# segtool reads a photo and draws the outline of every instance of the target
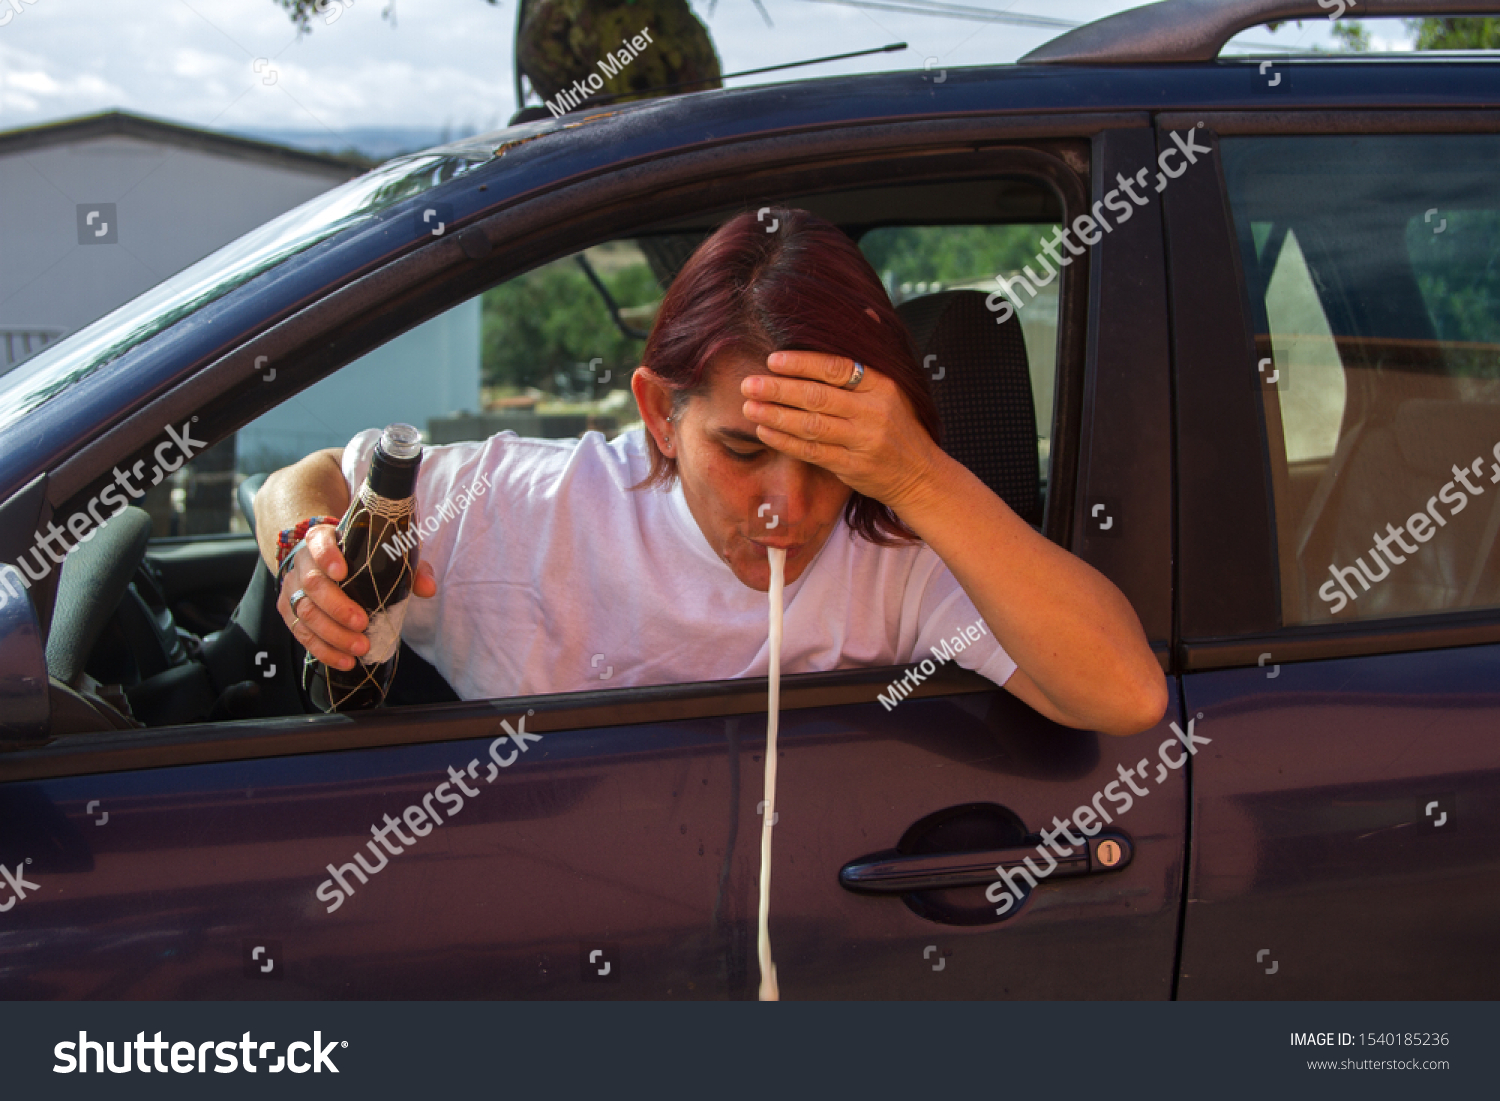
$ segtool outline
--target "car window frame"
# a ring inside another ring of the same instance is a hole
[[[660,167],[639,184],[640,169],[556,189],[499,211],[467,227],[468,245],[449,238],[426,243],[310,302],[297,314],[243,340],[163,395],[158,395],[64,461],[50,478],[75,490],[52,510],[60,513],[88,495],[112,466],[150,449],[120,450],[133,437],[158,438],[148,427],[198,414],[232,430],[386,340],[496,283],[585,246],[680,217],[682,197],[690,192],[701,210],[730,204],[703,198],[704,182],[739,192],[797,194],[934,179],[1029,175],[1055,180],[1069,218],[1090,209],[1086,177],[1090,142],[1104,129],[1144,126],[1144,116],[1080,116],[1065,119],[1025,120],[1014,135],[991,133],[985,142],[955,145],[929,123],[860,128],[850,149],[821,135],[811,149],[806,135],[745,141],[736,151],[746,162],[743,172],[725,172],[723,150],[681,153],[668,187]],[[8,760],[32,775],[60,775],[258,756],[275,756],[478,736],[460,731],[465,716],[513,715],[517,701],[536,710],[550,730],[706,714],[748,714],[764,711],[765,677],[408,707],[368,716],[299,716],[149,729],[122,735],[74,735]],[[1071,544],[1091,272],[1086,258],[1065,271],[1059,341],[1052,479],[1044,534],[1065,547]],[[875,700],[904,666],[789,675],[782,679],[784,710]],[[931,695],[1004,690],[981,675],[955,667],[928,681]],[[311,365],[280,370],[275,394],[239,368],[263,354],[288,362],[294,353]],[[931,155],[890,162],[893,130],[916,146],[939,146]],[[499,248],[509,261],[502,272],[479,262]],[[474,247],[474,234],[484,234],[485,248]]]
[[[1077,427],[1080,442],[1069,549],[1115,584],[1130,602],[1163,672],[1175,673],[1175,567],[1171,350],[1162,202],[1147,202],[1090,248],[1085,378]],[[1157,136],[1150,126],[1104,130],[1094,138],[1091,209],[1107,201],[1121,176],[1130,177],[1157,158]],[[1093,513],[1102,505],[1114,521],[1107,531]]]
[[[1177,403],[1179,527],[1178,663],[1184,671],[1257,666],[1264,654],[1281,663],[1500,643],[1500,608],[1458,610],[1411,616],[1351,620],[1339,623],[1281,626],[1280,574],[1265,404],[1255,383],[1255,316],[1218,153],[1219,137],[1388,134],[1500,134],[1500,110],[1361,110],[1163,112],[1156,118],[1159,135],[1201,124],[1215,148],[1213,176],[1188,173],[1166,190],[1169,282],[1172,294],[1174,382]],[[1224,460],[1236,456],[1254,455],[1255,461]]]

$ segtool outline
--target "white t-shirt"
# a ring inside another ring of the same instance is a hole
[[[435,598],[409,600],[402,636],[465,700],[766,676],[769,654],[767,594],[746,587],[712,549],[686,504],[681,488],[629,491],[650,469],[644,429],[636,427],[609,441],[595,431],[578,440],[539,440],[505,431],[485,441],[426,447],[417,483],[417,517],[425,532],[419,556],[433,567],[439,587]],[[786,585],[782,672],[795,673],[919,662],[946,641],[953,660],[1002,686],[1016,668],[943,562],[925,543],[884,549],[858,536],[841,520],[797,581]],[[364,481],[380,431],[373,428],[357,435],[344,450],[343,471],[353,493]]]

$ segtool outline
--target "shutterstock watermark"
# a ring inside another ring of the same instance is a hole
[[[363,851],[356,851],[352,861],[337,867],[331,863],[326,867],[331,876],[320,883],[315,893],[318,899],[329,904],[325,912],[332,913],[356,892],[345,873],[349,873],[362,886],[387,866],[390,857],[398,856],[445,823],[443,809],[450,820],[464,808],[466,795],[470,800],[481,794],[481,789],[471,787],[465,780],[478,780],[479,759],[475,758],[462,770],[448,766],[449,779],[432,788],[418,803],[407,806],[397,819],[383,814],[383,826],[371,825],[370,831],[374,839],[365,844],[378,864],[366,862]],[[500,722],[506,733],[494,739],[489,746],[490,761],[484,783],[492,783],[503,769],[510,767],[529,748],[527,743],[541,741],[542,735],[526,733],[524,715],[514,729],[507,719]],[[515,746],[503,756],[499,748],[508,740]],[[412,837],[401,831],[403,823],[411,832]]]
[[[605,77],[612,78],[618,75],[625,67],[638,58],[648,45],[654,45],[648,26],[628,40],[622,40],[620,48],[597,62],[597,67],[606,75],[602,78],[598,73],[590,74],[586,79],[574,80],[571,89],[560,90],[554,101],[543,101],[554,117],[559,117],[576,108],[592,96],[601,93],[604,87]]]
[[[1117,765],[1119,778],[1098,791],[1088,803],[1077,807],[1066,823],[1053,816],[1053,831],[1040,830],[1042,841],[1035,850],[1048,864],[1043,869],[1028,856],[1021,865],[1011,868],[1001,865],[996,868],[999,878],[986,889],[986,899],[999,904],[995,912],[1002,916],[1024,897],[1025,889],[1016,886],[1017,877],[1023,878],[1031,890],[1059,867],[1057,857],[1072,857],[1074,848],[1087,848],[1087,839],[1096,835],[1117,816],[1124,816],[1132,807],[1136,799],[1148,796],[1152,790],[1135,782],[1147,780],[1150,758],[1142,758],[1132,769]],[[1203,717],[1199,712],[1195,719],[1190,719],[1185,734],[1175,721],[1169,724],[1174,734],[1159,745],[1155,782],[1160,785],[1211,739],[1194,734],[1195,722]],[[1101,804],[1106,799],[1116,807],[1114,816]],[[1084,838],[1075,837],[1068,826],[1074,826]],[[1060,844],[1059,837],[1067,841],[1068,845]],[[1176,750],[1175,760],[1168,750]]]
[[[925,659],[913,665],[900,680],[894,681],[888,686],[889,698],[884,694],[879,694],[877,698],[887,711],[891,710],[925,680],[933,675],[940,666],[964,650],[988,631],[987,626],[981,618],[937,646],[929,647],[934,659]]]
[[[1371,565],[1366,565],[1363,554],[1355,559],[1353,565],[1340,568],[1332,562],[1328,568],[1334,579],[1324,583],[1318,591],[1320,598],[1331,605],[1330,614],[1337,614],[1360,596],[1350,583],[1351,579],[1359,583],[1363,593],[1369,592],[1373,585],[1390,576],[1392,568],[1402,565],[1436,535],[1437,531],[1466,508],[1471,497],[1477,498],[1484,493],[1483,487],[1470,479],[1482,479],[1485,457],[1481,455],[1466,467],[1452,466],[1454,477],[1426,502],[1426,508],[1413,513],[1401,528],[1387,522],[1385,535],[1375,532],[1370,553]],[[1492,449],[1490,484],[1500,483],[1500,441]],[[1448,506],[1448,518],[1444,517],[1438,509],[1439,500]],[[1405,537],[1408,533],[1417,545],[1409,544]],[[1392,549],[1391,543],[1396,543],[1401,553]],[[1381,566],[1378,576],[1371,566]]]
[[[121,1062],[115,1063],[115,1041],[90,1040],[87,1031],[79,1031],[77,1040],[59,1041],[54,1047],[54,1074],[89,1073],[92,1062],[94,1073],[126,1074],[136,1070],[142,1073],[213,1073],[228,1074],[241,1070],[254,1074],[263,1069],[269,1073],[340,1073],[330,1054],[337,1048],[348,1048],[348,1040],[323,1043],[321,1031],[314,1031],[312,1041],[294,1041],[271,1063],[271,1055],[277,1047],[276,1041],[257,1042],[247,1030],[238,1041],[163,1041],[161,1031],[155,1031],[153,1040],[146,1040],[144,1031],[137,1033],[134,1041],[120,1040]],[[210,1069],[210,1056],[216,1060]]]
[[[0,862],[0,874],[10,895],[9,899],[0,905],[0,912],[6,912],[13,908],[17,902],[26,899],[28,887],[33,892],[40,892],[40,885],[26,879],[24,874],[26,865],[32,863],[32,857],[26,857],[23,863],[16,863],[14,873],[4,864]]]
[[[24,13],[24,6],[35,6],[40,0],[0,0],[0,28],[8,25],[16,15]]]
[[[22,595],[13,585],[17,576],[25,589],[47,577],[54,565],[60,566],[69,552],[64,540],[69,534],[77,544],[88,542],[105,522],[145,495],[146,489],[159,484],[169,474],[178,470],[209,444],[191,437],[191,423],[198,419],[194,417],[182,425],[181,431],[170,425],[166,428],[168,439],[157,445],[153,453],[157,461],[152,470],[151,481],[140,488],[134,482],[144,482],[145,459],[138,461],[126,472],[113,467],[114,481],[86,503],[83,509],[69,517],[62,528],[49,519],[45,532],[38,534],[29,553],[24,553],[15,560],[16,574],[6,573],[0,581],[0,608]],[[108,515],[100,515],[100,505],[113,509]],[[172,461],[174,449],[179,456]]]
[[[1045,279],[1034,273],[1030,265],[1009,279],[999,275],[995,277],[1002,290],[986,298],[987,309],[998,314],[997,323],[1005,323],[1025,304],[1016,292],[1017,284],[1027,292],[1028,300],[1036,298],[1039,288],[1049,285],[1057,276],[1061,268],[1069,266],[1075,257],[1084,255],[1088,250],[1073,243],[1072,235],[1076,233],[1085,246],[1094,246],[1117,226],[1128,222],[1135,212],[1135,206],[1146,206],[1151,194],[1139,195],[1135,188],[1146,188],[1151,168],[1143,167],[1130,178],[1119,172],[1115,178],[1118,185],[1093,205],[1091,214],[1079,214],[1070,225],[1059,226],[1051,239],[1037,239],[1041,251],[1034,258],[1035,264],[1046,271]],[[1197,145],[1194,138],[1199,125],[1188,131],[1186,139],[1175,131],[1169,132],[1175,147],[1163,150],[1158,157],[1155,193],[1161,193],[1170,181],[1179,177],[1204,154],[1212,153],[1212,147]],[[1182,158],[1175,171],[1168,161],[1175,156]],[[1117,216],[1113,225],[1104,212],[1105,208]],[[1059,254],[1059,247],[1065,249],[1068,255]]]

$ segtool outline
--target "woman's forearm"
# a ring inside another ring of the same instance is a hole
[[[280,532],[312,516],[323,515],[341,516],[348,508],[351,497],[340,465],[342,453],[340,449],[329,449],[311,454],[293,465],[272,473],[254,496],[257,544],[268,567],[275,573],[277,565],[277,539]]]
[[[961,585],[1003,648],[1071,725],[1117,734],[1133,733],[1158,723],[1167,703],[1165,680],[1132,607],[1116,586],[1094,569],[1036,532],[962,464],[940,452],[924,490],[896,510],[901,519],[935,551]]]

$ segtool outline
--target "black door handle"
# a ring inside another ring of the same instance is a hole
[[[1039,864],[1036,845],[993,850],[909,855],[887,852],[861,858],[842,867],[839,876],[841,885],[855,893],[902,894],[993,883],[1002,869],[1022,867],[1027,857]],[[1056,857],[1057,866],[1047,878],[1072,877],[1118,871],[1130,863],[1134,848],[1128,836],[1120,831],[1102,831],[1068,857]]]

